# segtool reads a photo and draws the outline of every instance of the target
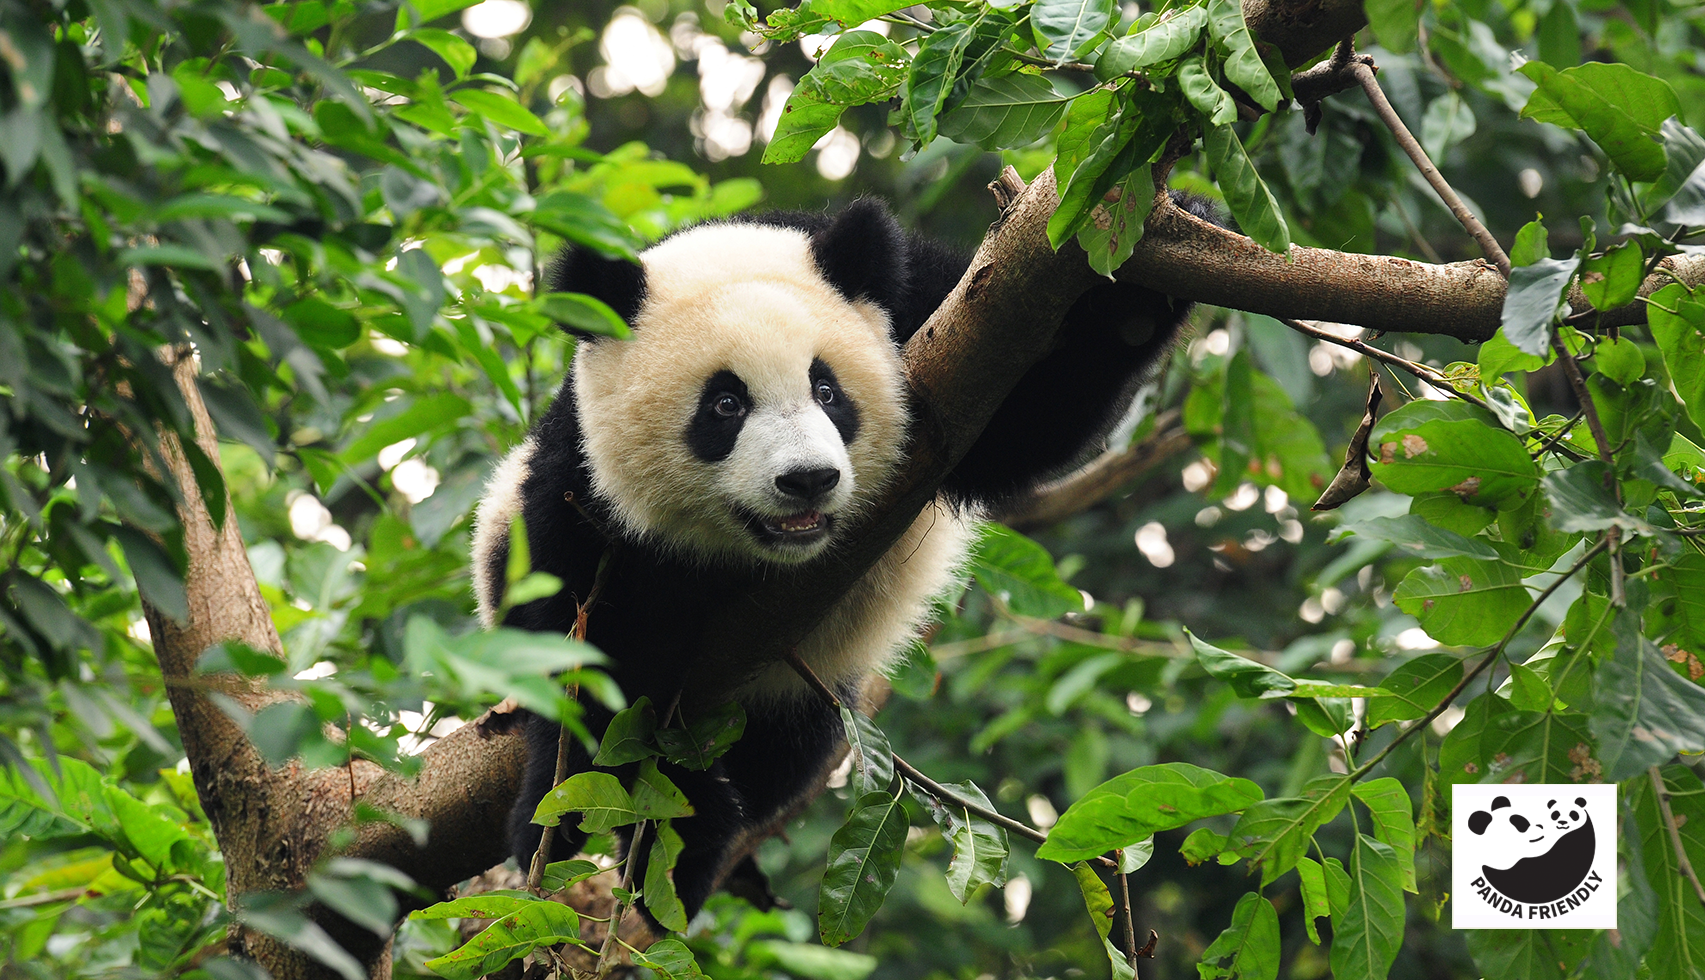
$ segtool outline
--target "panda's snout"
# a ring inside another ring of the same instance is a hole
[[[813,501],[834,489],[840,482],[841,474],[839,468],[829,467],[795,469],[774,477],[774,484],[781,493],[808,502]]]

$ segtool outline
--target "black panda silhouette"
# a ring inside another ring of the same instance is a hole
[[[1481,865],[1486,881],[1502,894],[1515,901],[1536,905],[1555,902],[1580,886],[1591,870],[1596,850],[1596,837],[1584,798],[1577,798],[1572,806],[1559,806],[1556,800],[1547,801],[1545,813],[1534,819],[1513,810],[1509,798],[1500,796],[1493,800],[1490,811],[1477,811],[1470,815],[1467,825],[1476,836],[1489,837],[1500,862],[1514,861],[1501,868],[1488,864]]]

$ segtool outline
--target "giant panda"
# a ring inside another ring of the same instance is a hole
[[[616,545],[599,600],[589,613],[587,639],[612,659],[611,673],[628,698],[678,705],[687,718],[706,707],[680,688],[708,615],[778,567],[833,560],[837,543],[903,460],[911,414],[899,351],[965,273],[970,256],[901,229],[885,204],[865,198],[835,214],[775,213],[697,225],[647,248],[637,264],[568,248],[551,270],[550,289],[590,294],[609,304],[632,327],[630,340],[582,336],[559,394],[522,443],[498,465],[477,511],[472,570],[482,619],[489,628],[502,601],[510,525],[522,515],[534,568],[562,579],[560,593],[510,609],[505,625],[562,634],[570,630],[609,544]],[[1078,462],[1124,413],[1146,369],[1168,352],[1189,305],[1139,287],[1110,283],[1093,287],[1069,310],[1052,353],[1028,371],[916,521],[796,649],[849,704],[919,631],[932,600],[955,580],[981,511]],[[663,766],[696,810],[674,823],[685,844],[675,871],[675,887],[690,919],[727,872],[743,838],[779,818],[810,791],[841,742],[840,719],[783,663],[747,680],[737,695],[748,716],[743,738],[706,772]],[[554,782],[558,727],[527,716],[528,764],[511,819],[511,845],[525,870],[542,833],[530,816]],[[564,822],[552,860],[571,857],[586,837]],[[612,715],[584,697],[586,726],[598,736]],[[592,768],[587,753],[575,746],[569,772]],[[1190,209],[1211,218],[1205,203],[1185,200]]]

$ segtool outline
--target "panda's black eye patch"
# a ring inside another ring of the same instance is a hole
[[[852,444],[860,429],[860,416],[857,406],[841,387],[833,370],[828,364],[820,359],[814,359],[810,367],[810,378],[813,398],[838,431],[844,444]]]
[[[686,443],[696,457],[706,462],[718,462],[727,458],[733,450],[744,422],[752,407],[752,401],[746,384],[733,371],[721,370],[709,377],[702,388],[698,407],[685,432]]]

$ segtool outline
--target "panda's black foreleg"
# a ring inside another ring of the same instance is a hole
[[[955,498],[994,505],[1014,499],[1043,480],[1061,473],[1101,448],[1099,442],[1123,415],[1139,383],[1172,349],[1182,325],[1188,320],[1191,304],[1139,286],[1108,281],[1090,288],[1065,314],[1054,349],[1026,373],[1002,403],[975,444],[944,482],[944,489]],[[1174,192],[1176,202],[1205,220],[1218,221],[1209,204]]]
[[[729,779],[745,801],[746,811],[754,826],[762,826],[799,801],[824,774],[824,768],[845,736],[838,710],[812,696],[795,702],[749,706],[744,734],[722,759]],[[851,701],[854,691],[841,691],[843,701]]]

